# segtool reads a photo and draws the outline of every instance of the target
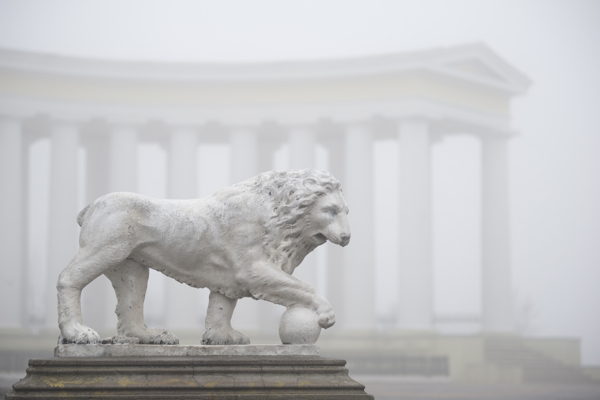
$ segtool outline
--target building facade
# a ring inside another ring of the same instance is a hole
[[[204,143],[227,144],[230,156],[230,180],[232,184],[273,168],[273,155],[283,144],[288,144],[290,168],[315,168],[317,146],[327,151],[328,168],[340,181],[351,209],[352,243],[343,250],[329,246],[327,253],[327,296],[336,311],[338,324],[348,330],[375,330],[374,234],[373,219],[373,142],[392,137],[399,147],[399,218],[398,265],[399,287],[396,329],[428,332],[433,329],[431,142],[445,135],[470,133],[481,141],[481,220],[482,330],[488,332],[510,332],[514,326],[512,304],[509,237],[508,142],[515,132],[510,125],[510,99],[525,92],[531,82],[484,45],[476,44],[431,50],[351,59],[253,64],[178,64],[93,60],[0,50],[0,221],[0,304],[13,306],[1,308],[0,328],[29,328],[56,327],[56,283],[58,275],[77,251],[78,227],[75,222],[82,185],[86,204],[109,191],[138,191],[137,158],[139,143],[158,143],[168,154],[168,198],[196,198],[198,146]],[[28,243],[37,214],[32,216],[31,146],[43,138],[51,142],[47,214],[47,242],[47,261],[43,266],[31,259]],[[194,290],[165,279],[161,289],[148,294],[161,299],[146,299],[154,308],[146,311],[151,320],[169,327],[193,327],[203,314]],[[114,298],[106,280],[84,290],[85,322],[98,330],[113,322]],[[270,312],[267,306],[250,300],[239,303],[238,321],[245,329],[260,330],[262,318]],[[314,259],[302,266],[302,277],[315,285],[317,273]],[[82,181],[78,153],[85,152],[85,175]]]

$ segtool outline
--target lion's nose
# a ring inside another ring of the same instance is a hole
[[[342,235],[341,237],[341,241],[340,245],[343,247],[344,247],[349,244],[350,238],[351,237],[348,233],[348,235]]]

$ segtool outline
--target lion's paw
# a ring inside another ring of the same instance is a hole
[[[153,328],[149,328],[144,325],[144,326],[134,330],[128,332],[124,332],[125,336],[138,338],[140,344],[150,344],[179,345],[179,339],[173,334],[165,329],[161,327]]]
[[[250,339],[244,334],[232,328],[227,328],[219,329],[214,327],[208,329],[203,335],[201,344],[206,345],[243,345],[250,344]]]
[[[61,329],[61,333],[59,337],[59,344],[96,344],[100,342],[101,338],[99,334],[90,328],[80,323],[76,322],[67,326],[66,326]]]
[[[335,315],[332,307],[329,305],[326,307],[322,307],[317,310],[317,319],[320,326],[325,329],[329,328],[335,324]]]

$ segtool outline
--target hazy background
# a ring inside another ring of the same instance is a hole
[[[171,61],[261,61],[315,59],[368,55],[484,42],[513,66],[530,77],[534,83],[526,95],[513,101],[513,125],[521,134],[510,142],[511,231],[513,283],[525,335],[582,337],[583,363],[600,365],[600,1],[293,1],[217,1],[0,1],[0,47],[46,53],[98,58]],[[479,308],[479,243],[474,231],[463,231],[477,222],[475,184],[479,167],[473,156],[474,143],[467,138],[445,139],[433,147],[434,189],[436,312],[477,312]],[[378,291],[377,312],[383,316],[394,307],[395,231],[380,212],[395,201],[395,193],[376,193],[378,245],[376,265]],[[376,152],[377,187],[395,177],[388,164],[390,147],[378,142]],[[465,290],[456,291],[456,277],[461,277]],[[453,217],[444,211],[454,207],[459,211]]]

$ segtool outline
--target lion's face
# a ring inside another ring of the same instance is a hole
[[[328,239],[332,243],[345,246],[349,243],[351,235],[347,218],[348,208],[341,192],[336,191],[321,196],[315,203],[311,209],[310,216],[311,223],[309,235],[316,241],[318,245],[325,243]]]

